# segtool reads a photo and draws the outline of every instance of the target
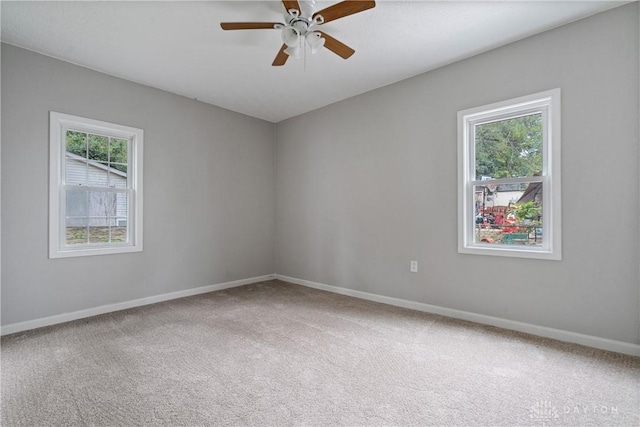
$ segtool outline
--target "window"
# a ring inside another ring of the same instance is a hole
[[[142,174],[143,130],[50,111],[50,167],[49,258],[57,258],[142,251]]]
[[[561,255],[560,157],[560,88],[549,91],[458,112],[459,236],[458,251],[462,253],[559,260]]]

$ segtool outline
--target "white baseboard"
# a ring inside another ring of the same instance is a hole
[[[274,279],[313,288],[381,303],[445,316],[508,329],[539,336],[640,357],[640,345],[526,323],[454,309],[406,300],[299,279],[278,274],[271,274],[262,276],[216,284],[169,293],[67,313],[2,326],[0,334],[5,335],[38,328],[117,311],[179,298],[216,291]]]
[[[156,303],[169,300],[231,288],[245,285],[275,279],[275,274],[267,275],[217,284],[205,286],[147,297],[119,303],[105,305],[88,309],[32,320],[5,325],[1,326],[1,335],[6,335],[14,333],[62,323],[93,316],[117,311]]]
[[[640,356],[640,345],[557,329],[490,316],[417,302],[390,297],[319,283],[276,274],[274,278],[287,282],[317,289],[405,308],[431,313],[468,321],[489,325],[562,341],[635,356]]]

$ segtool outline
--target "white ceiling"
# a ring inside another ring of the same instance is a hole
[[[66,2],[1,1],[1,35],[2,41],[129,80],[158,88],[269,121],[277,122],[335,102],[424,72],[625,3],[608,1],[402,1],[382,0],[372,9],[325,24],[323,30],[357,51],[351,58],[344,60],[326,49],[300,60],[290,58],[283,67],[270,66],[282,43],[279,30],[222,31],[218,23],[241,21],[283,22],[284,8],[279,1],[143,2],[82,1]],[[337,1],[300,1],[303,10],[321,10]]]

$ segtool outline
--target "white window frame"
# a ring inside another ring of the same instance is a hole
[[[144,134],[142,129],[66,114],[50,111],[50,164],[49,195],[49,258],[61,258],[139,252],[143,251],[143,146]],[[73,130],[128,140],[127,172],[129,181],[127,190],[128,198],[127,220],[128,242],[121,243],[66,245],[66,201],[65,180],[66,130]]]
[[[561,260],[561,163],[560,159],[561,149],[561,90],[557,88],[551,90],[465,110],[458,112],[458,253],[555,260]],[[542,246],[495,244],[490,243],[474,242],[475,215],[473,194],[475,185],[483,185],[480,180],[476,180],[475,167],[475,125],[512,118],[535,113],[542,113],[543,126],[543,165],[541,177],[509,178],[491,180],[491,184],[501,184],[519,182],[542,182],[543,229]]]

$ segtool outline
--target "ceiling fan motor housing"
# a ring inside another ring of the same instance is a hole
[[[287,23],[287,27],[291,27],[296,29],[299,34],[303,37],[307,35],[311,30],[311,28],[314,24],[314,22],[310,20],[299,16],[294,17],[288,17],[290,18]]]

